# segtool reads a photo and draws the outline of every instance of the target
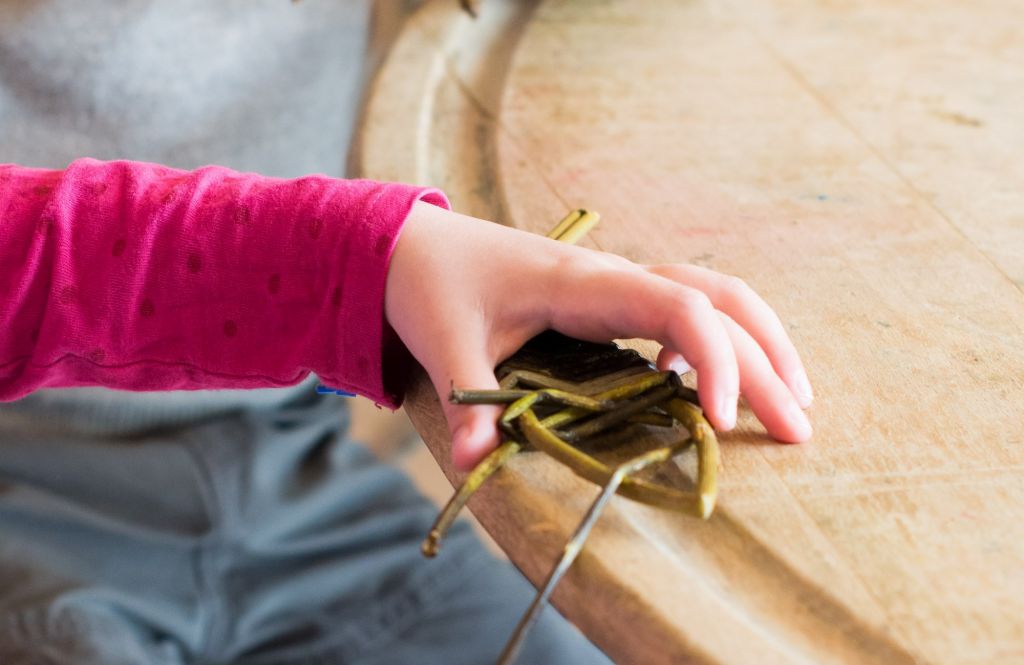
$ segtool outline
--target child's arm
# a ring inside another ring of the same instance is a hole
[[[327,382],[393,406],[400,401],[404,352],[391,327],[427,370],[442,397],[451,386],[494,387],[493,367],[536,333],[549,327],[583,338],[648,337],[667,346],[658,363],[667,368],[685,359],[699,372],[701,400],[712,423],[721,430],[732,428],[740,389],[771,435],[786,442],[808,439],[811,429],[799,406],[809,405],[812,395],[797,354],[773,311],[742,283],[710,271],[683,265],[644,267],[614,256],[582,249],[449,212],[440,192],[417,187],[316,177],[282,181],[212,167],[189,173],[148,164],[79,160],[62,172],[0,166],[0,399],[14,399],[40,387],[90,385],[137,390],[280,386],[295,383],[314,370]],[[496,444],[495,408],[446,406],[456,464],[467,468]]]
[[[41,387],[95,385],[132,390],[151,390],[280,386],[296,383],[314,370],[330,385],[354,391],[391,406],[400,401],[404,349],[384,322],[383,301],[387,265],[397,235],[413,203],[421,199],[446,206],[442,193],[425,188],[320,177],[280,180],[211,167],[188,173],[151,164],[78,160],[61,172],[0,165],[0,400],[15,399]]]
[[[666,346],[657,362],[662,369],[677,368],[683,359],[698,372],[700,400],[712,424],[722,431],[734,427],[738,395],[741,391],[772,437],[784,441],[804,441],[812,432],[803,410],[812,400],[811,389],[798,355],[774,312],[748,287],[736,279],[690,265],[639,266],[617,256],[576,247],[417,203],[407,221],[391,261],[386,293],[386,311],[389,322],[428,373],[442,399],[453,438],[453,457],[458,468],[469,468],[497,444],[496,418],[500,407],[450,405],[445,399],[453,383],[456,387],[497,388],[493,368],[535,334],[549,327],[580,338],[604,341],[614,338],[640,337],[657,340]]]

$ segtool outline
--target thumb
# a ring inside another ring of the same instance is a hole
[[[494,375],[493,364],[483,352],[467,353],[464,347],[455,349],[457,356],[441,366],[428,372],[435,389],[439,395],[452,439],[451,455],[454,466],[466,472],[471,469],[499,444],[499,435],[496,424],[503,408],[497,405],[457,405],[450,402],[449,398],[452,388],[491,390],[498,389],[499,385]]]

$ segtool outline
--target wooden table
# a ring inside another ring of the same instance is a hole
[[[454,0],[430,0],[406,25],[373,87],[358,163],[369,177],[436,184],[447,191],[458,210],[540,233],[572,207],[585,206],[604,214],[590,244],[642,262],[688,261],[744,277],[778,310],[805,359],[818,397],[810,413],[817,432],[809,445],[785,446],[768,441],[749,412],[722,442],[721,498],[716,514],[706,523],[616,499],[554,599],[559,608],[620,663],[1022,663],[1024,656],[1024,22],[1011,1],[867,2],[616,0],[487,1],[477,23],[460,13]],[[597,490],[538,454],[527,454],[488,484],[471,506],[516,564],[535,582],[542,577]],[[421,378],[409,397],[408,412],[451,480],[447,438],[435,395]]]

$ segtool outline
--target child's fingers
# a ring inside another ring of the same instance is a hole
[[[809,438],[811,431],[806,416],[790,391],[774,371],[763,351],[745,331],[723,314],[723,318],[729,320],[727,325],[737,354],[740,376],[740,390],[771,437],[784,442],[800,442]],[[680,353],[664,346],[657,357],[657,366],[662,371],[673,370],[680,374],[690,370]]]
[[[719,313],[727,329],[736,352],[740,375],[740,389],[754,413],[764,425],[769,435],[780,441],[792,443],[802,442],[810,438],[812,431],[809,421],[789,389],[775,372],[763,351],[749,334],[723,313]],[[659,354],[657,364],[661,370],[676,369],[675,364],[682,361],[678,353],[666,347]]]
[[[502,411],[501,406],[483,405],[458,405],[450,403],[449,396],[452,388],[485,389],[495,389],[499,387],[494,375],[493,364],[482,351],[472,352],[473,345],[452,343],[448,349],[444,349],[427,370],[433,384],[439,396],[452,438],[452,460],[456,468],[466,471],[470,469],[499,444],[496,422]]]
[[[456,468],[468,472],[498,445],[499,439],[496,423],[502,411],[501,407],[489,405],[474,405],[468,406],[452,405],[446,415],[452,435],[452,461]]]
[[[676,372],[677,374],[682,375],[692,370],[692,369],[682,356],[682,355],[668,347],[663,347],[659,353],[656,361],[656,365],[660,371],[666,371],[671,370]]]
[[[600,271],[593,275],[561,280],[561,290],[557,305],[550,314],[553,327],[566,334],[587,339],[604,340],[623,337],[639,337],[656,340],[679,351],[698,375],[698,391],[701,403],[709,420],[716,429],[726,432],[735,425],[739,380],[735,355],[727,332],[707,297],[700,291],[638,269]]]
[[[711,325],[711,319],[716,319],[714,311],[710,304],[704,305],[702,300],[687,297],[681,301],[671,300],[664,305],[666,309],[664,332],[656,337],[661,340],[667,340],[676,348],[680,349],[686,362],[697,371],[698,383],[698,395],[711,423],[720,431],[729,431],[736,425],[738,396],[740,391],[737,360],[721,325]],[[667,310],[674,305],[675,311]]]
[[[751,336],[764,351],[776,373],[783,379],[801,406],[807,408],[813,400],[813,392],[798,353],[774,310],[751,288],[739,278],[728,276],[702,267],[682,264],[668,264],[648,267],[651,272],[700,290],[706,294],[717,309],[728,315]]]
[[[805,441],[811,437],[812,429],[808,419],[788,387],[774,370],[767,356],[751,335],[724,313],[719,314],[730,336],[740,368],[740,389],[750,407],[772,437],[780,441],[794,443]]]

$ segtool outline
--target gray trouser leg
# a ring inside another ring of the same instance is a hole
[[[435,512],[399,472],[376,462],[363,448],[346,440],[338,400],[307,394],[275,409],[243,411],[185,427],[113,437],[36,435],[5,425],[0,410],[0,661],[3,665],[237,663],[242,665],[320,663],[479,665],[493,661],[531,597],[532,589],[511,567],[490,557],[465,525],[456,527],[438,559],[423,560],[418,546]],[[607,659],[550,608],[533,632],[520,661],[524,663],[608,663]]]

